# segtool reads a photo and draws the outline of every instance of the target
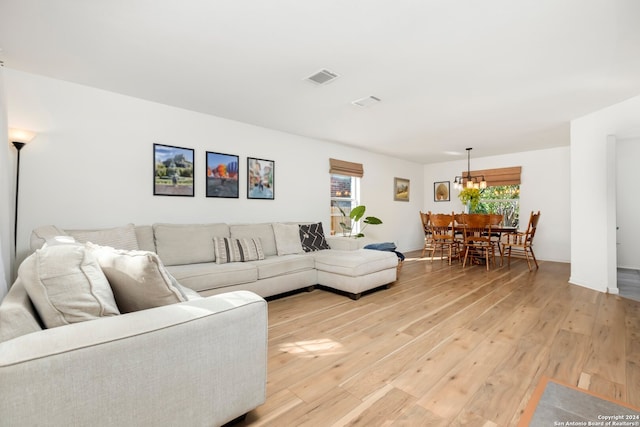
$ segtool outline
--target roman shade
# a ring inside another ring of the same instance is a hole
[[[520,185],[521,181],[521,165],[516,167],[512,167],[491,169],[470,171],[472,177],[483,176],[488,186]],[[468,172],[464,171],[460,176],[466,177]]]
[[[333,174],[343,175],[357,177],[362,178],[363,174],[363,164],[351,162],[330,158],[330,173]]]

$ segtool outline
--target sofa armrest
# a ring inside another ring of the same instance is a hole
[[[44,330],[18,337],[0,344],[0,411],[5,425],[132,425],[221,425],[253,409],[264,402],[266,396],[267,306],[265,300],[250,292],[238,291],[147,310]]]

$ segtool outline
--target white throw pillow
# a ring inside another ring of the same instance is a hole
[[[29,296],[46,327],[49,328],[120,314],[112,290],[95,257],[81,245],[67,244],[49,246],[45,244],[42,248],[33,253],[20,265],[18,274]]]
[[[298,224],[290,224],[274,223],[273,228],[275,237],[277,252],[279,256],[290,254],[300,254],[304,252],[301,242]]]
[[[109,247],[100,246],[88,243],[87,247],[95,256],[111,287],[120,311],[126,313],[185,301],[189,300],[183,292],[182,288],[166,269],[156,253],[145,251],[132,251],[120,250]]]

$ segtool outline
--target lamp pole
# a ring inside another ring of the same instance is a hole
[[[20,162],[20,152],[22,148],[26,145],[26,143],[13,141],[13,144],[17,151],[16,177],[15,201],[14,214],[14,254],[16,254],[17,248],[17,241],[18,219],[18,212],[19,190]]]

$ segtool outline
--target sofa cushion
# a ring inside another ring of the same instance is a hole
[[[184,286],[200,292],[223,287],[256,282],[258,278],[257,268],[252,261],[248,263],[229,263],[225,264],[207,263],[185,265],[169,266],[166,269]]]
[[[322,224],[321,222],[313,224],[301,224],[299,227],[299,237],[301,241],[301,245],[305,252],[317,251],[326,249],[330,249],[325,237],[323,230]]]
[[[46,246],[29,256],[19,267],[18,275],[45,326],[50,328],[107,316],[118,315],[119,311],[110,286],[95,257],[81,245],[71,244]]]
[[[132,251],[120,250],[109,247],[87,244],[88,249],[94,254],[111,287],[120,311],[126,313],[181,302],[189,300],[178,283],[164,267],[157,254],[147,251]]]
[[[136,237],[138,242],[138,248],[141,250],[156,252],[154,236],[153,231],[153,227],[149,225],[137,225],[135,228]]]
[[[276,245],[277,253],[279,256],[291,254],[300,254],[304,252],[301,242],[299,228],[298,224],[294,224],[272,223]]]
[[[231,262],[243,262],[255,260],[260,260],[264,259],[264,254],[261,245],[260,240],[256,238],[242,238],[238,239],[223,237],[214,237],[215,261],[218,264],[223,264]]]
[[[397,268],[398,262],[397,256],[393,252],[372,250],[368,249],[348,250],[334,250],[328,251],[321,251],[313,253],[316,269],[320,271],[334,273],[346,276],[357,277],[362,276],[384,270]]]
[[[153,227],[157,254],[166,266],[207,262],[211,262],[215,261],[215,254],[213,242],[213,237],[229,237],[229,228],[227,224],[217,224],[154,224]]]
[[[258,275],[258,279],[264,279],[294,273],[301,271],[310,270],[315,268],[315,261],[313,257],[305,254],[290,254],[288,255],[268,257],[261,261],[253,263],[257,267]]]
[[[76,241],[83,243],[91,242],[98,245],[114,247],[118,249],[133,250],[139,249],[134,224],[128,224],[123,226],[105,229],[93,230],[66,230],[67,234],[75,238]]]
[[[268,223],[263,223],[261,224],[240,224],[230,225],[230,237],[238,239],[243,237],[248,238],[259,238],[262,246],[263,250],[265,256],[277,255],[277,249],[272,224]]]

